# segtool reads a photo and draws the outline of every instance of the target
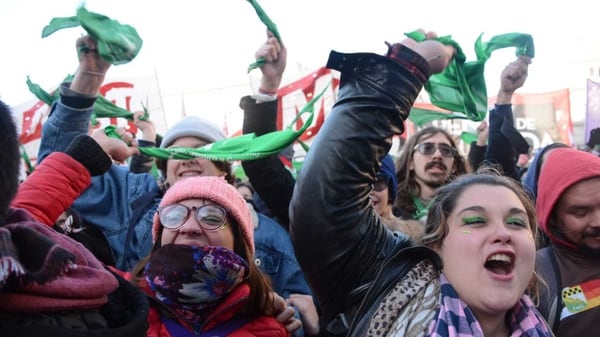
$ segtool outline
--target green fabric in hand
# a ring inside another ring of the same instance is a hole
[[[314,105],[322,96],[327,88],[326,88],[305,105],[288,127],[279,131],[274,131],[257,137],[254,133],[246,134],[236,137],[230,138],[210,144],[204,146],[200,148],[161,148],[139,147],[139,151],[143,154],[161,159],[184,159],[203,158],[218,161],[253,160],[279,153],[282,149],[288,146],[298,139],[312,123],[314,115]],[[296,131],[293,127],[298,119],[305,114],[309,114],[302,127]]]
[[[97,42],[98,53],[107,61],[114,65],[124,64],[129,62],[135,58],[139,52],[143,42],[141,38],[134,27],[120,23],[103,15],[88,11],[82,6],[77,9],[76,16],[68,17],[53,18],[49,24],[43,28],[42,35],[42,39],[61,29],[70,28],[80,26],[84,28]]]
[[[258,3],[256,0],[247,0],[253,7],[258,16],[261,21],[273,35],[277,40],[281,42],[281,37],[276,25]],[[262,67],[265,62],[265,58],[259,58],[254,62],[249,65],[247,72],[250,73],[254,69]]]
[[[521,33],[508,33],[495,36],[487,42],[482,41],[482,33],[475,42],[476,61],[468,61],[460,45],[449,36],[440,37],[436,39],[446,45],[451,45],[456,49],[456,53],[452,61],[442,73],[432,75],[426,84],[425,89],[429,95],[432,104],[444,109],[465,114],[470,120],[477,121],[483,120],[487,113],[487,92],[484,74],[485,64],[494,50],[510,47],[516,47],[516,56],[525,55],[533,58],[535,53],[532,35]],[[419,31],[404,34],[417,41],[425,40],[425,34]],[[458,114],[456,118],[460,118]]]

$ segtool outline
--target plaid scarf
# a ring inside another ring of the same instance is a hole
[[[484,337],[482,329],[474,314],[459,297],[455,290],[442,273],[440,277],[441,289],[441,300],[440,307],[437,319],[433,320],[429,329],[430,333],[429,336],[436,337],[463,336]],[[533,337],[553,336],[544,320],[540,316],[529,297],[525,294],[510,312],[510,337],[522,336]]]
[[[47,226],[36,221],[25,210],[11,209],[5,223],[0,229],[0,310],[36,312],[62,310],[97,308],[107,302],[107,295],[118,287],[117,279],[86,249],[79,243]]]
[[[207,319],[218,305],[222,303],[235,288],[242,283],[248,272],[248,264],[244,259],[227,248],[212,246],[199,247],[187,245],[167,244],[153,252],[152,256],[145,269],[145,278],[158,300],[170,308],[179,319],[187,324],[195,333],[199,333]]]

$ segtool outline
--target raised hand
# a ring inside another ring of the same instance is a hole
[[[287,57],[287,50],[284,45],[277,40],[270,31],[267,31],[267,41],[262,45],[255,54],[256,59],[265,58],[265,63],[261,68],[262,76],[259,93],[268,94],[276,93],[279,88],[286,65]]]
[[[523,86],[528,74],[528,67],[531,62],[530,58],[524,55],[522,55],[516,60],[507,65],[501,74],[501,88],[500,90],[506,93],[514,93],[515,90]]]
[[[445,45],[433,39],[437,38],[436,32],[425,32],[424,30],[420,30],[426,35],[426,41],[418,42],[412,39],[408,38],[400,42],[402,44],[416,52],[422,56],[429,63],[432,75],[433,74],[441,72],[448,66],[456,52],[454,47]]]
[[[97,49],[96,41],[90,35],[86,35],[79,38],[76,42],[76,46],[79,63],[79,66],[72,83],[70,89],[82,94],[93,96],[97,95],[100,87],[111,64],[100,56]]]
[[[151,119],[141,119],[141,117],[145,115],[145,111],[135,111],[134,114],[134,124],[142,133],[141,139],[146,140],[151,142],[155,142],[156,138],[156,129],[155,125]],[[157,144],[158,147],[161,144]]]
[[[135,147],[129,147],[126,141],[128,138],[130,141],[130,145],[133,141],[133,137],[129,134],[128,136],[124,130],[118,131],[119,129],[117,131],[121,137],[126,139],[120,139],[107,136],[103,128],[101,128],[94,131],[91,136],[113,160],[118,163],[122,163],[126,160],[133,155],[139,154],[139,150]],[[136,143],[131,144],[136,146]]]

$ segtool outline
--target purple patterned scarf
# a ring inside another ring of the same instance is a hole
[[[187,245],[169,244],[155,250],[145,269],[145,277],[156,298],[173,310],[177,317],[187,323],[197,334],[208,316],[220,304],[235,287],[242,283],[248,272],[248,265],[246,261],[232,251],[223,247],[208,246],[200,247]]]
[[[433,320],[429,328],[429,336],[436,337],[463,336],[484,337],[482,329],[474,314],[459,297],[455,290],[442,273],[440,276],[441,290],[441,300],[440,307],[437,319]],[[553,336],[548,327],[535,308],[530,298],[525,294],[513,308],[510,313],[510,336],[515,337],[519,336],[536,337]]]
[[[117,279],[84,247],[78,242],[33,219],[29,213],[21,209],[10,209],[7,219],[7,224],[0,226],[0,310],[19,312],[36,312],[98,308],[108,301],[107,295],[118,287]]]

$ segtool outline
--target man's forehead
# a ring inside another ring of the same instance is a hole
[[[439,143],[445,143],[449,145],[452,145],[450,141],[446,136],[445,134],[438,132],[436,133],[424,135],[418,140],[417,144],[429,141],[433,139],[434,138],[439,138],[435,140]]]
[[[557,205],[564,207],[574,207],[597,204],[600,205],[600,176],[595,176],[595,177],[584,179],[570,185],[562,194],[557,203]]]

